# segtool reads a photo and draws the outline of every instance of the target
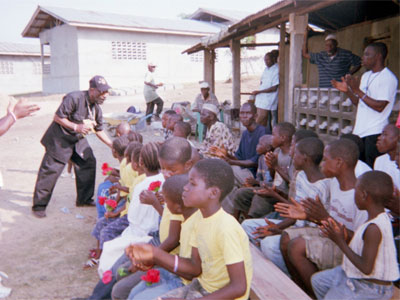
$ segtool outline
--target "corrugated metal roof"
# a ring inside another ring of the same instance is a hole
[[[0,55],[12,55],[31,56],[40,56],[40,45],[16,43],[0,42]],[[48,56],[50,55],[48,49],[45,49],[45,55]]]
[[[188,19],[203,19],[203,16],[208,14],[209,15],[224,19],[233,23],[238,21],[242,19],[251,14],[250,12],[232,10],[224,9],[201,8],[200,8],[188,17],[190,18]]]
[[[81,10],[69,8],[50,7],[38,6],[37,10],[21,35],[28,37],[38,37],[40,31],[46,28],[50,28],[60,23],[65,23],[74,26],[110,29],[119,30],[141,31],[139,29],[145,29],[148,31],[161,31],[191,35],[206,35],[215,33],[219,31],[221,27],[212,24],[195,20],[184,19],[180,20],[166,19],[117,14],[102,12]]]

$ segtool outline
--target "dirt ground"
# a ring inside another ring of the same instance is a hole
[[[3,280],[4,285],[13,289],[9,299],[68,299],[90,295],[96,283],[99,279],[96,268],[85,270],[81,269],[88,257],[88,250],[96,245],[95,239],[90,235],[96,220],[96,208],[75,208],[76,193],[74,180],[70,177],[60,177],[54,190],[52,198],[47,210],[47,218],[37,219],[31,215],[32,196],[37,173],[44,151],[39,141],[51,121],[63,95],[53,95],[43,97],[30,97],[31,101],[39,104],[42,108],[35,116],[18,121],[7,133],[0,138],[0,152],[1,162],[0,169],[3,175],[4,185],[0,192],[0,214],[2,238],[0,240],[0,270],[8,274],[9,279]],[[103,106],[103,113],[126,111],[127,107],[134,105],[144,110],[144,101],[141,94],[131,96],[109,97]],[[184,101],[193,101],[199,90],[198,84],[185,84],[182,89],[162,91],[158,94],[165,100],[165,108],[169,108],[173,102]],[[116,167],[118,163],[112,158],[111,151],[94,136],[88,138],[97,159],[96,187],[104,179],[99,168],[104,161]],[[216,82],[216,94],[221,102],[231,98],[231,83]],[[162,139],[159,131],[148,128],[142,132],[145,142]],[[242,81],[242,91],[252,91],[258,86],[259,78],[247,78]],[[0,116],[5,115],[6,99],[2,98],[0,102]],[[247,100],[247,96],[243,96],[242,101]]]

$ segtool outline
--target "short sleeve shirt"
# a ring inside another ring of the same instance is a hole
[[[267,89],[274,86],[279,85],[279,68],[277,64],[273,64],[270,68],[266,67],[262,75],[259,89],[262,90]],[[255,106],[262,109],[267,110],[277,110],[278,100],[278,90],[270,93],[261,93],[256,95],[255,102]]]
[[[341,48],[337,48],[337,53],[333,58],[329,57],[326,51],[324,51],[317,53],[310,53],[310,63],[317,65],[319,72],[319,87],[324,88],[332,88],[331,81],[333,79],[340,81],[342,77],[349,73],[351,66],[360,66],[361,62],[361,58],[350,51]]]
[[[54,158],[65,163],[70,159],[74,151],[84,160],[88,157],[92,157],[88,153],[92,151],[87,141],[83,136],[63,127],[57,123],[53,121],[42,138],[41,142],[45,147],[47,152]],[[99,131],[103,130],[103,120],[102,111],[98,103],[90,104],[88,91],[77,91],[66,94],[56,112],[56,115],[61,118],[65,118],[76,124],[83,124],[85,120],[91,119],[95,121],[94,131]]]
[[[232,216],[227,214],[222,208],[211,216],[206,218],[201,216],[193,232],[190,243],[192,247],[197,248],[201,259],[202,273],[198,278],[201,285],[206,291],[212,293],[226,286],[230,282],[227,266],[228,265],[244,262],[247,285],[246,293],[241,297],[236,299],[248,299],[249,295],[252,277],[252,260],[249,247],[249,241],[247,236],[240,224]]]
[[[259,141],[260,137],[266,134],[266,128],[260,125],[256,125],[258,126],[251,132],[247,130],[244,131],[240,140],[239,147],[235,153],[235,157],[239,160],[250,160],[255,163],[259,162],[258,161],[259,155],[256,151],[256,148]],[[249,168],[254,177],[256,174],[257,168]]]
[[[233,155],[236,147],[234,141],[233,137],[228,127],[224,123],[217,121],[210,128],[206,133],[206,137],[204,141],[203,153],[207,156],[204,152],[208,152],[209,147],[214,146],[221,148],[225,148],[231,156]]]
[[[144,84],[144,95],[146,103],[148,103],[158,98],[159,97],[157,93],[156,92],[156,88],[153,87],[146,84]],[[153,84],[155,84],[154,73],[149,71],[147,72],[146,72],[144,81]]]
[[[358,103],[356,116],[353,134],[360,136],[362,138],[368,136],[382,133],[384,127],[388,124],[388,120],[394,104],[398,83],[396,76],[387,68],[385,68],[379,72],[372,73],[372,71],[368,71],[361,76],[360,89],[369,97],[379,101],[388,101],[388,103],[382,112],[376,111],[369,107],[365,102],[360,99]]]

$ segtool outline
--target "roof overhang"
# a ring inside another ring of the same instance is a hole
[[[335,31],[348,26],[370,20],[399,14],[399,2],[396,0],[383,0],[379,1],[357,0],[352,1],[338,0],[327,0],[323,1],[315,0],[283,0],[254,14],[250,15],[217,34],[209,37],[203,38],[201,42],[181,52],[190,54],[207,49],[213,49],[228,46],[233,39],[241,39],[247,36],[252,35],[277,26],[280,24],[289,20],[289,14],[303,15],[309,13],[309,23],[317,26],[328,31]]]

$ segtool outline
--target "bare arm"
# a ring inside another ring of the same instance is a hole
[[[279,84],[274,86],[273,86],[269,88],[262,90],[257,90],[252,93],[254,95],[256,95],[262,93],[270,93],[274,92],[278,90]]]
[[[360,78],[349,75],[345,75],[345,80],[349,88],[348,90],[353,94],[353,98],[357,97],[358,99],[362,99],[363,102],[367,105],[374,110],[378,112],[382,112],[385,108],[389,102],[388,100],[376,100],[366,95],[360,88]]]
[[[112,148],[112,142],[110,138],[108,136],[104,131],[97,131],[96,134],[99,139],[105,144],[111,148]]]
[[[2,135],[9,130],[10,127],[16,122],[12,116],[11,114],[7,114],[7,115],[0,119],[0,136]]]
[[[359,69],[360,71],[361,65],[360,63],[360,65],[352,67],[349,71],[349,72],[351,75],[355,74]]]
[[[40,109],[37,105],[29,103],[26,99],[21,99],[16,103],[10,102],[7,109],[7,115],[0,119],[0,136],[2,135],[9,130],[9,129],[16,121],[13,116],[13,113],[16,119],[20,119],[29,116],[33,115],[32,114]]]
[[[382,234],[379,228],[376,224],[370,224],[364,232],[363,239],[364,243],[362,252],[361,256],[355,253],[347,244],[346,239],[344,233],[344,226],[331,222],[324,222],[322,230],[324,234],[334,241],[352,263],[362,272],[367,275],[371,274],[373,270],[380,243],[382,239]]]
[[[177,247],[179,246],[180,235],[181,229],[181,223],[183,222],[176,220],[171,220],[170,223],[168,237],[163,241],[159,247],[161,249],[167,252],[169,252],[173,250]]]
[[[190,259],[178,257],[178,270],[177,274],[189,280],[191,280],[196,277],[200,275],[202,271],[201,266],[201,260],[197,248],[192,248],[192,253]],[[174,268],[175,262],[175,256],[165,252],[158,248],[153,248],[154,254],[154,263],[172,272]]]

